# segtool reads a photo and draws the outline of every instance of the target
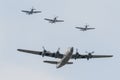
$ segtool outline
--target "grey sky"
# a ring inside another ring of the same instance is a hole
[[[0,45],[0,79],[3,80],[30,80],[67,80],[79,79],[82,80],[119,80],[120,78],[119,76],[120,72],[119,68],[120,66],[120,42],[119,44],[120,38],[119,36],[120,32],[120,9],[119,0],[86,0],[18,0],[0,0],[0,11],[1,9],[0,18]],[[92,59],[88,61],[86,60],[71,60],[75,63],[72,65],[66,65],[60,69],[56,69],[55,65],[45,64],[41,61],[46,60],[55,60],[57,59],[46,58],[48,57],[43,58],[39,56],[28,54],[21,53],[16,50],[19,48],[34,50],[42,50],[42,46],[45,46],[48,50],[52,51],[56,51],[59,46],[63,54],[67,47],[73,46],[75,50],[77,47],[80,53],[84,53],[86,51],[95,51],[95,54],[111,54],[115,57],[108,59]],[[42,13],[29,16],[21,12],[22,8],[28,10],[33,6],[37,9],[42,11]],[[73,27],[82,26],[89,23],[90,27],[94,27],[97,29],[85,32],[81,32]],[[66,21],[63,23],[50,24],[43,18],[52,18],[56,16],[60,16],[58,18]]]

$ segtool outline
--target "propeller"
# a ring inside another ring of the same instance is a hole
[[[80,55],[78,51],[78,49],[76,49],[75,60],[76,60],[79,55]]]
[[[87,58],[88,61],[91,57],[92,59],[92,53],[93,55],[94,51],[90,52],[85,51],[87,52],[84,53],[88,53]]]
[[[47,51],[44,47],[43,45],[42,49],[43,47],[42,57],[44,57],[44,56]]]
[[[60,53],[60,48],[58,48],[55,54],[55,58],[57,58],[57,57]]]

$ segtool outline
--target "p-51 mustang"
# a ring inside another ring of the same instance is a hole
[[[21,10],[21,11],[26,13],[26,14],[30,15],[34,13],[41,13],[41,11],[34,11],[37,10],[33,8],[29,11],[25,10]]]
[[[17,49],[18,51],[23,52],[29,53],[33,54],[40,55],[43,57],[46,56],[60,59],[62,60],[58,61],[50,61],[46,60],[42,62],[53,64],[56,64],[56,68],[59,68],[65,65],[66,64],[73,64],[73,62],[69,62],[70,59],[76,59],[74,60],[79,59],[87,59],[88,60],[92,58],[100,58],[113,57],[113,55],[93,55],[91,54],[95,52],[89,52],[89,53],[85,55],[79,54],[78,50],[76,50],[76,54],[73,54],[73,47],[68,48],[66,52],[64,53],[66,54],[62,54],[59,52],[60,48],[57,48],[59,49],[55,52],[50,52],[48,51],[43,47],[44,50],[42,51],[36,51],[21,49]]]
[[[76,28],[82,30],[80,31],[85,31],[94,29],[96,28],[88,28],[89,25],[85,25],[85,27],[74,27]]]
[[[49,23],[53,23],[60,22],[64,22],[64,20],[57,20],[58,17],[56,17],[52,19],[45,18],[43,19],[49,21]]]

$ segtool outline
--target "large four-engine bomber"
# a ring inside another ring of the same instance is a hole
[[[81,54],[77,51],[79,50],[77,48],[75,54],[73,54],[74,52],[74,48],[73,47],[69,47],[65,53],[61,53],[59,50],[61,49],[59,47],[58,50],[56,52],[52,52],[48,51],[43,47],[43,51],[36,51],[32,50],[20,49],[16,49],[21,52],[29,53],[37,55],[41,55],[43,58],[45,56],[55,58],[61,59],[59,61],[55,61],[45,60],[42,62],[46,63],[55,64],[56,66],[56,68],[58,68],[62,67],[67,64],[73,64],[73,62],[69,62],[70,59],[76,59],[74,60],[79,59],[87,59],[88,60],[92,58],[106,58],[113,57],[113,55],[93,55],[94,51],[90,52],[85,52],[88,54]],[[49,22],[49,23],[64,22],[64,20],[59,20],[57,19],[58,17],[59,16],[52,18],[54,19],[44,18],[44,20],[45,20]],[[21,11],[27,13],[25,14],[31,15],[35,13],[40,13],[43,11],[34,11],[37,9],[32,8],[30,11],[24,10]],[[82,31],[92,30],[96,29],[94,28],[87,27],[90,25],[85,25],[85,27],[74,27]]]

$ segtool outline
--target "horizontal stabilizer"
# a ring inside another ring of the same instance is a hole
[[[55,64],[57,64],[61,62],[53,61],[46,61],[48,60],[42,62],[46,63]],[[65,64],[73,64],[73,62],[68,62]]]
[[[44,61],[42,62],[53,64],[58,64],[60,62],[54,61]]]
[[[73,64],[73,62],[68,62],[65,64]]]

